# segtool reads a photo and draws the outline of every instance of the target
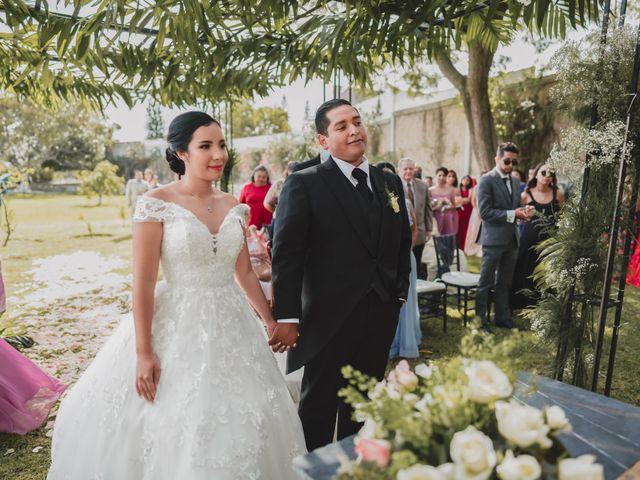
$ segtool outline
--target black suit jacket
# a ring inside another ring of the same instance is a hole
[[[306,161],[299,163],[293,167],[293,173],[318,165],[321,163],[320,157],[320,153],[312,158]]]
[[[288,371],[294,371],[307,363],[328,343],[361,299],[373,289],[384,301],[395,301],[399,298],[406,298],[409,286],[411,237],[403,189],[398,177],[375,168],[369,168],[371,183],[379,205],[378,231],[371,234],[368,213],[355,189],[331,158],[323,163],[290,175],[282,190],[278,207],[278,218],[274,234],[272,272],[274,311],[275,319],[300,318],[298,344],[288,355]]]

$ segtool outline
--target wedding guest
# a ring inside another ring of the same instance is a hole
[[[525,176],[523,171],[518,169],[514,169],[513,174],[511,174],[519,180],[520,188],[520,193],[524,193],[526,186]],[[535,177],[535,172],[534,175]]]
[[[521,234],[517,260],[512,285],[511,305],[512,309],[524,308],[534,303],[536,289],[532,277],[535,268],[539,262],[539,255],[535,247],[549,236],[549,228],[554,224],[554,220],[564,202],[564,197],[558,186],[555,171],[545,163],[536,167],[534,177],[528,182],[526,190],[521,194],[521,205],[526,206],[532,206],[536,212],[533,218],[523,223],[524,227]],[[533,292],[528,294],[522,290]]]
[[[436,185],[430,188],[429,191],[432,201],[432,205],[435,219],[438,227],[439,235],[454,234],[458,233],[458,214],[455,207],[455,197],[457,193],[457,189],[447,184],[448,168],[441,167],[436,170]]]
[[[473,183],[472,179],[468,174],[461,179],[459,191],[460,195],[455,199],[458,206],[458,218],[459,220],[457,240],[458,248],[464,250],[465,246],[469,222],[473,208],[471,201],[470,194],[473,187]]]
[[[399,316],[399,320],[395,336],[390,349],[389,358],[395,358],[399,357],[406,358],[419,358],[419,346],[422,339],[422,335],[420,321],[420,313],[416,288],[417,280],[417,263],[414,255],[410,253],[411,268],[409,289],[406,302],[402,305]],[[412,248],[414,247],[417,237],[417,220],[413,206],[409,200],[405,198],[405,204],[409,217],[409,222],[411,230]]]
[[[420,180],[422,179],[422,168],[420,165],[416,165],[414,169],[414,178]]]
[[[294,161],[290,161],[285,168],[283,178],[276,181],[272,184],[265,197],[263,202],[265,209],[272,213],[273,220],[276,216],[276,210],[279,197],[283,186],[286,179],[294,170],[295,166],[301,162]]]
[[[515,223],[516,219],[526,220],[532,216],[534,208],[530,206],[520,207],[520,195],[518,189],[518,181],[510,175],[518,163],[519,149],[515,144],[508,142],[499,145],[495,159],[496,167],[480,179],[477,194],[478,205],[482,221],[481,233],[482,261],[480,277],[476,294],[476,314],[480,319],[482,332],[491,333],[487,316],[489,293],[493,289],[493,298],[495,306],[495,323],[499,328],[517,328],[512,319],[509,304],[509,295],[512,283],[514,270],[518,255],[519,233]]]
[[[265,166],[259,165],[253,171],[250,182],[243,187],[240,193],[239,202],[247,204],[250,209],[249,225],[254,225],[259,229],[265,225],[269,225],[272,220],[272,213],[264,207],[264,202],[265,198],[271,186],[268,172]]]
[[[39,427],[47,420],[50,410],[63,392],[66,386],[40,369],[37,365],[16,350],[8,343],[0,338],[0,402],[0,432],[23,435]]]
[[[433,185],[433,177],[429,176],[427,176],[424,181],[428,188],[431,188]]]
[[[148,185],[149,185],[149,189],[154,189],[159,187],[160,185],[158,181],[157,177],[154,172],[151,168],[146,168],[144,174],[144,178]]]
[[[138,198],[140,196],[147,192],[150,188],[149,184],[143,179],[143,173],[139,170],[134,170],[134,178],[129,180],[126,185],[125,192],[126,200],[128,205],[130,209],[131,215],[133,216]]]
[[[431,238],[433,227],[433,213],[428,189],[424,183],[414,178],[415,162],[411,159],[407,157],[400,160],[398,164],[398,174],[401,179],[404,188],[405,196],[410,202],[415,212],[417,220],[417,236],[413,250],[418,267],[418,277],[422,279],[426,279],[427,273],[426,265],[423,264],[422,257],[426,242]]]
[[[453,170],[448,170],[447,177],[447,185],[457,189],[458,187],[458,180],[457,173]]]
[[[482,257],[482,248],[477,241],[479,236],[482,221],[481,219],[477,202],[477,185],[474,185],[469,196],[472,209],[466,234],[465,244],[463,250],[466,255],[471,256],[475,256]]]

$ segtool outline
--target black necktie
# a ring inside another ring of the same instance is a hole
[[[367,173],[362,170],[356,167],[352,172],[352,176],[357,180],[356,190],[364,200],[366,205],[370,205],[373,199],[373,195],[370,189],[367,184]]]
[[[511,195],[512,193],[510,183],[510,178],[508,177],[504,177],[503,179],[505,186],[506,187],[509,194]]]

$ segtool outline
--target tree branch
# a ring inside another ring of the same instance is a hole
[[[439,51],[435,56],[436,63],[444,75],[454,86],[462,95],[466,88],[467,77],[460,73],[453,64],[449,54],[443,51]]]

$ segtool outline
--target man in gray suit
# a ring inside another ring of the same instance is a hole
[[[418,267],[418,276],[426,280],[426,269],[422,268],[421,258],[426,242],[430,239],[433,226],[433,215],[429,191],[427,185],[421,180],[414,178],[416,164],[411,158],[402,158],[398,163],[398,174],[401,178],[405,193],[405,198],[412,202],[417,220],[417,234],[416,243],[413,249]]]
[[[494,286],[495,317],[496,326],[504,328],[516,328],[511,316],[508,297],[518,252],[519,240],[519,233],[516,223],[516,219],[526,220],[534,214],[535,208],[530,206],[521,207],[519,180],[511,175],[518,162],[519,150],[514,143],[503,143],[498,146],[496,158],[496,167],[481,178],[477,189],[477,200],[482,222],[480,242],[482,246],[482,264],[480,278],[476,296],[476,311],[481,320],[481,327],[484,332],[491,333],[486,314],[490,289]]]

